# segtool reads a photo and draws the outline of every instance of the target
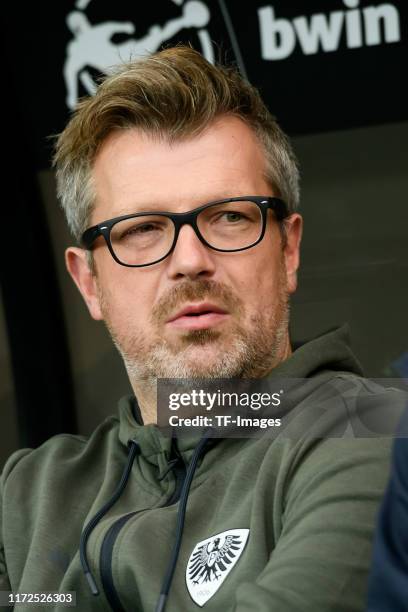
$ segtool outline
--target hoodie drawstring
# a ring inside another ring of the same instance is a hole
[[[197,465],[199,459],[209,441],[212,430],[209,427],[195,449],[187,470],[186,476],[180,496],[178,513],[177,517],[176,534],[175,542],[168,567],[157,604],[155,612],[164,612],[168,595],[170,590],[173,577],[180,549],[183,532],[185,517],[187,501],[191,484]]]
[[[116,502],[123,492],[127,484],[135,457],[141,452],[139,444],[134,440],[130,440],[128,444],[129,446],[129,452],[127,462],[119,484],[112,496],[93,517],[88,523],[81,534],[79,551],[82,568],[87,580],[93,595],[100,595],[94,578],[90,570],[87,555],[86,546],[91,533],[97,524]]]

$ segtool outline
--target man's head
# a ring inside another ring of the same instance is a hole
[[[266,212],[265,237],[254,247],[239,251],[216,251],[201,241],[191,225],[182,225],[174,250],[159,262],[142,267],[125,267],[113,260],[102,235],[94,241],[92,257],[83,249],[72,247],[66,253],[67,266],[83,296],[93,317],[105,321],[124,359],[134,387],[139,378],[213,376],[262,376],[289,354],[288,325],[288,296],[295,290],[301,232],[301,217],[295,212],[298,204],[298,174],[296,161],[287,139],[265,107],[256,90],[230,69],[211,66],[201,55],[189,48],[174,48],[123,67],[101,85],[95,97],[83,101],[58,141],[55,159],[59,195],[71,229],[78,242],[85,229],[122,215],[144,212],[187,212],[210,202],[241,196],[274,196],[286,201],[289,216],[280,223],[271,209]],[[228,220],[228,231],[240,232],[244,216],[229,208],[222,218]],[[162,232],[164,226],[153,216],[153,222],[141,228],[144,233]],[[208,314],[179,316],[184,307],[195,307]],[[210,232],[214,227],[214,215],[209,217]]]

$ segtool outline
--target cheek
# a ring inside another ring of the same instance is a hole
[[[266,267],[258,262],[254,263],[248,267],[242,267],[237,269],[235,275],[235,284],[232,280],[231,285],[239,298],[242,302],[245,314],[243,319],[251,320],[254,316],[263,311],[268,310],[274,305],[274,297],[277,291],[274,277],[274,273],[271,267]]]
[[[278,292],[283,281],[286,285],[286,280],[284,262],[282,253],[279,251],[272,253],[270,248],[264,249],[258,253],[251,254],[251,258],[244,265],[238,266],[235,272],[236,276],[239,281],[241,296],[251,302],[258,303],[270,303]]]
[[[117,265],[113,270],[110,266],[99,271],[98,275],[99,281],[101,306],[104,312],[105,318],[109,318],[113,325],[123,327],[130,324],[134,330],[137,327],[146,327],[149,323],[149,316],[151,312],[154,301],[154,290],[147,284],[146,279],[141,279],[137,270],[128,269]]]

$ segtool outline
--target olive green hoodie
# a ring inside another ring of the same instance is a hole
[[[299,430],[298,435],[254,438],[206,440],[197,433],[174,441],[164,436],[155,425],[142,426],[135,398],[124,398],[119,405],[119,416],[106,419],[89,438],[71,435],[57,435],[35,450],[23,449],[13,454],[4,467],[1,484],[0,590],[36,593],[47,591],[76,592],[77,609],[84,612],[117,610],[152,612],[165,609],[169,612],[204,610],[211,612],[351,612],[364,610],[366,583],[370,562],[373,524],[388,472],[390,440],[382,438],[356,438],[349,429],[339,438],[328,437],[328,424],[338,409],[337,401],[321,401],[322,382],[330,380],[341,386],[360,381],[360,370],[347,344],[347,331],[344,327],[328,333],[298,348],[291,357],[272,372],[271,376],[306,377],[313,385],[307,385],[298,405],[319,405],[312,436]],[[156,609],[165,576],[169,594]],[[18,605],[15,610],[29,612],[32,606]],[[64,610],[60,603],[43,609]],[[392,404],[392,392],[383,397]]]

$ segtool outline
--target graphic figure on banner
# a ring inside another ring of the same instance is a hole
[[[208,23],[211,17],[209,9],[201,0],[187,0],[183,6],[181,16],[170,20],[164,25],[153,24],[149,29],[146,35],[139,39],[131,38],[125,42],[114,44],[111,39],[116,34],[134,34],[136,28],[132,22],[107,21],[99,24],[91,24],[85,14],[79,10],[74,10],[67,15],[66,22],[74,37],[67,45],[66,59],[63,72],[67,91],[66,104],[71,109],[75,108],[78,98],[78,79],[89,94],[93,95],[96,89],[96,85],[90,73],[85,67],[91,67],[102,73],[108,74],[110,67],[121,61],[128,61],[137,57],[155,52],[162,44],[173,37],[185,28],[198,28],[203,54],[209,62],[214,63],[214,55],[210,37],[204,28]],[[85,8],[84,2],[77,2],[77,8]]]

